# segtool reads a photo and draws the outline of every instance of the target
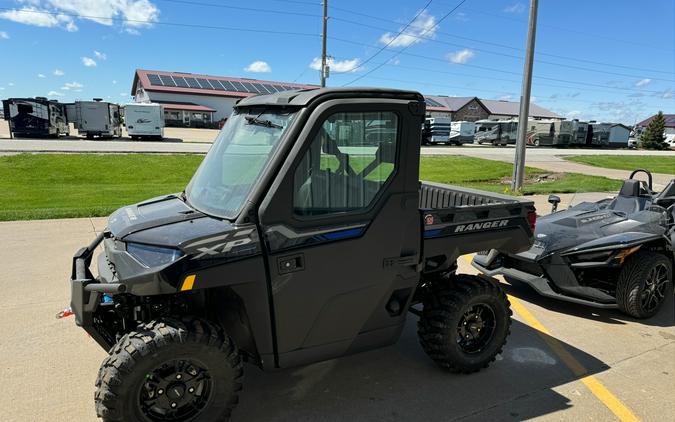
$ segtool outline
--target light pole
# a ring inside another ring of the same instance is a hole
[[[514,165],[513,177],[511,187],[512,191],[519,191],[522,187],[524,176],[527,130],[529,111],[534,53],[536,33],[536,24],[537,18],[538,0],[531,0],[530,5],[528,35],[521,94],[517,138]]]
[[[327,24],[328,20],[327,9],[327,0],[323,0],[323,20],[322,43],[322,47],[321,70],[321,87],[325,87],[326,81],[327,76],[328,78],[327,61]]]

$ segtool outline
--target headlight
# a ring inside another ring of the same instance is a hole
[[[128,253],[145,266],[151,268],[165,265],[175,261],[183,255],[183,254],[180,250],[133,243],[127,243],[126,249]]]

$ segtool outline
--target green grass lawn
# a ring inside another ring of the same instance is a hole
[[[675,174],[675,156],[659,156],[655,155],[645,156],[630,155],[624,156],[602,155],[594,155],[592,156],[571,156],[562,158],[579,163],[599,167],[631,171],[638,168],[642,168],[655,173]]]
[[[203,158],[199,155],[87,154],[22,154],[10,156],[0,156],[0,220],[13,220],[97,216],[105,216],[121,206],[164,194],[182,191]],[[436,182],[453,184],[504,193],[508,185],[499,181],[512,175],[512,164],[460,156],[422,157],[421,166],[421,179]],[[533,182],[537,175],[545,174],[545,170],[526,168],[526,176],[530,182],[525,185],[522,193],[554,193],[588,191],[610,191],[619,189],[621,182],[599,177],[567,173],[561,179],[549,182]],[[387,171],[384,164],[374,174]],[[355,163],[357,167],[363,167],[363,163]]]

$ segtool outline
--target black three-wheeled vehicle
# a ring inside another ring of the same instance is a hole
[[[637,318],[645,318],[655,315],[672,290],[673,266],[675,255],[675,178],[660,193],[652,190],[652,176],[647,170],[635,170],[623,184],[621,190],[615,198],[592,203],[585,202],[563,211],[554,212],[538,219],[533,246],[530,250],[516,254],[493,250],[486,254],[475,256],[473,266],[488,276],[502,275],[510,282],[524,282],[545,296],[600,308],[618,308],[625,313]],[[549,199],[556,209],[560,199],[552,195]],[[647,175],[647,181],[638,180],[634,177],[641,172]]]

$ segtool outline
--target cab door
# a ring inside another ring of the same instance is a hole
[[[277,366],[287,367],[326,359],[391,343],[397,340],[404,322],[406,310],[419,277],[416,268],[420,258],[421,224],[418,212],[418,151],[420,140],[421,117],[412,115],[406,101],[377,102],[352,100],[347,104],[338,100],[325,102],[314,110],[259,210],[259,218],[264,234],[276,338]]]

